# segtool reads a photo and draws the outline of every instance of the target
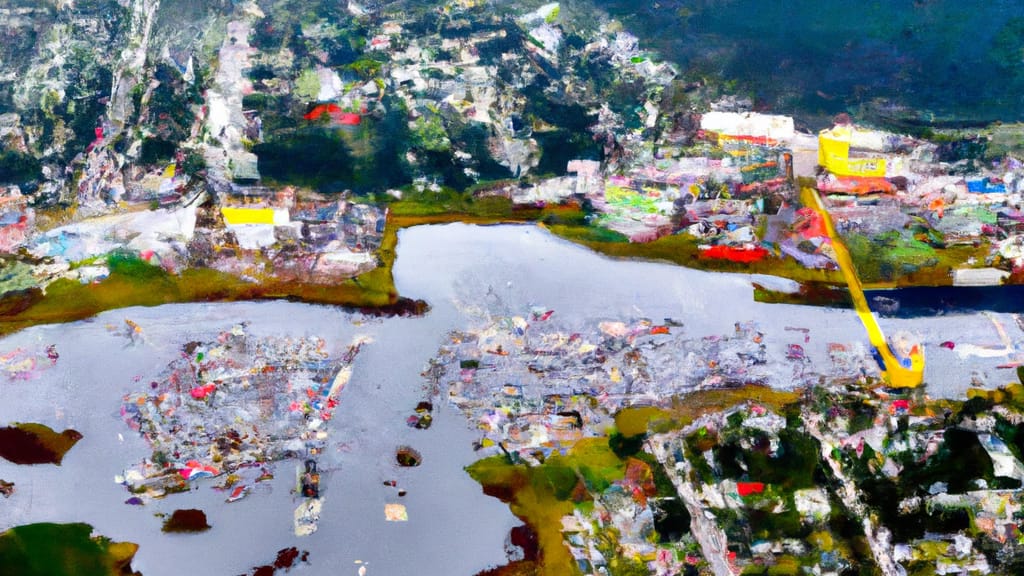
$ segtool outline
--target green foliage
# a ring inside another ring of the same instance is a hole
[[[270,95],[257,92],[253,92],[253,93],[245,95],[242,102],[243,109],[253,109],[261,112],[267,109],[274,109],[276,103],[277,97]]]
[[[363,152],[359,158],[353,190],[361,191],[380,191],[392,188],[398,188],[411,182],[410,171],[406,157],[410,144],[406,107],[400,98],[386,96],[381,103],[386,111],[382,119],[364,122],[361,127],[362,131],[357,137],[364,139]]]
[[[541,474],[535,476],[535,478],[541,478],[548,483],[556,499],[564,501],[569,499],[578,483],[578,479],[576,473],[571,467],[559,465],[541,466]]]
[[[478,172],[480,181],[510,179],[512,174],[509,168],[500,164],[492,157],[488,141],[491,135],[490,128],[478,122],[466,122],[458,117],[448,119],[446,128],[451,141],[456,142],[459,149],[473,157],[468,165]],[[466,164],[460,160],[459,164]]]
[[[168,162],[173,158],[177,148],[176,143],[157,138],[150,138],[143,141],[140,152],[139,162],[146,165]]]
[[[993,38],[991,54],[999,65],[1008,71],[1017,71],[1024,68],[1024,18],[1016,17],[1007,20]]]
[[[136,279],[155,279],[165,277],[166,273],[163,269],[152,265],[143,260],[133,253],[125,251],[111,252],[107,257],[107,264],[112,275],[117,274],[127,276]]]
[[[610,487],[613,481],[617,479],[613,473],[610,473],[606,467],[583,465],[579,465],[579,471],[589,492],[597,494],[603,492]]]
[[[348,66],[348,68],[360,76],[363,80],[368,80],[378,76],[382,68],[382,62],[366,57],[364,57],[357,60]]]
[[[142,99],[145,93],[144,85],[140,83],[133,86],[130,92],[130,97],[132,104],[133,110],[140,110],[142,103]]]
[[[295,86],[293,90],[293,94],[307,101],[315,101],[320,91],[320,82],[319,77],[316,71],[312,69],[304,69],[295,82]]]
[[[876,411],[872,406],[865,404],[861,404],[858,406],[854,407],[849,419],[849,434],[855,434],[861,431],[873,428]]]
[[[282,184],[291,184],[314,187],[327,192],[341,191],[352,180],[354,162],[348,146],[336,135],[322,130],[303,133],[293,134],[254,146],[252,151],[258,156],[258,169],[264,177]]]
[[[24,262],[14,259],[0,259],[0,295],[4,295],[11,292],[28,290],[39,285],[38,281],[33,274],[34,267]]]
[[[202,96],[196,84],[187,84],[177,69],[166,63],[161,63],[155,69],[154,76],[159,83],[151,93],[148,105],[146,123],[156,138],[170,143],[175,147],[188,137],[195,118],[193,107],[202,103]]]
[[[0,156],[0,184],[18,184],[37,179],[40,175],[41,165],[39,160],[30,155],[14,151],[5,151]]]
[[[557,224],[549,226],[552,232],[561,237],[576,242],[582,243],[589,242],[612,243],[621,243],[625,244],[629,242],[628,237],[621,233],[606,228],[595,226],[569,226]]]
[[[448,152],[451,148],[451,142],[445,129],[441,116],[436,114],[425,114],[414,120],[411,130],[412,143],[413,147],[432,152]]]
[[[566,174],[568,162],[574,159],[582,159],[601,160],[603,153],[602,148],[587,131],[554,130],[547,132],[535,132],[533,136],[540,146],[542,153],[541,158],[535,170],[536,174],[545,175],[562,176]]]
[[[105,538],[91,538],[92,527],[84,523],[66,524],[40,523],[14,527],[0,535],[0,576],[114,576],[120,572],[111,554],[111,542]]]
[[[799,512],[795,509],[795,505],[791,496],[783,499],[786,503],[786,510],[777,513],[770,508],[764,509],[749,510],[747,515],[753,540],[764,539],[774,539],[804,537],[811,532],[810,527],[803,526]]]
[[[1000,415],[996,415],[994,431],[997,436],[1006,443],[1007,446],[1018,460],[1024,458],[1024,425],[1020,424],[1013,424]]]
[[[273,17],[260,19],[254,27],[250,42],[252,46],[260,50],[273,50],[281,48],[286,38],[287,27],[275,24]]]
[[[634,456],[642,450],[646,435],[642,434],[628,437],[616,432],[610,435],[609,440],[609,446],[614,453],[620,458],[624,459],[630,456]]]
[[[713,448],[716,462],[720,465],[724,477],[740,480],[747,479],[766,483],[788,492],[816,485],[815,476],[820,461],[817,441],[790,425],[778,433],[778,450],[773,457],[767,449],[771,442],[765,432],[738,427],[722,430],[720,443]],[[749,443],[751,449],[744,449],[741,445],[744,441]]]
[[[680,537],[689,533],[692,519],[685,505],[679,498],[673,495],[656,501],[652,504],[655,511],[655,528],[659,537],[659,542],[665,543],[678,541]]]
[[[655,457],[653,454],[646,452],[638,452],[632,457],[647,464],[651,470],[656,491],[656,496],[660,498],[674,498],[678,495],[676,488],[664,467]]]
[[[206,161],[202,154],[197,151],[189,151],[186,155],[184,160],[180,168],[185,174],[195,174],[206,169]]]
[[[851,234],[843,237],[862,281],[867,282],[892,281],[905,274],[914,272],[920,268],[937,264],[938,260],[935,249],[918,239],[905,237],[900,231],[893,230],[870,238],[860,234]]]
[[[690,462],[693,471],[701,482],[712,484],[716,481],[715,475],[707,460],[703,456],[703,452],[712,448],[716,445],[707,438],[708,435],[704,427],[684,439],[684,453],[686,460]]]
[[[553,10],[549,13],[545,19],[545,23],[551,24],[555,23],[558,19],[560,14],[560,6],[555,6]]]
[[[958,414],[958,418],[968,417],[972,417],[983,412],[990,410],[996,403],[989,399],[981,396],[974,396],[964,402]]]
[[[651,573],[645,562],[630,556],[620,554],[612,557],[608,564],[609,571],[612,576],[647,576]]]

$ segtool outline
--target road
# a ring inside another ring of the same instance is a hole
[[[705,515],[706,511],[700,498],[688,478],[691,470],[689,463],[684,460],[678,469],[666,447],[683,435],[659,435],[647,440],[648,450],[653,453],[666,470],[691,517],[691,532],[701,548],[704,558],[709,564],[715,576],[735,576],[741,572],[729,561],[728,538],[714,520]]]

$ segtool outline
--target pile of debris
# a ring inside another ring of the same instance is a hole
[[[783,388],[813,383],[820,375],[810,368],[801,345],[768,346],[765,332],[754,323],[737,323],[731,334],[696,337],[686,334],[681,323],[668,318],[661,324],[644,319],[627,322],[610,320],[588,323],[586,332],[559,325],[551,310],[535,308],[529,316],[494,317],[476,329],[452,333],[432,363],[430,373],[435,382],[449,382],[448,400],[464,412],[483,434],[479,447],[487,452],[517,452],[526,460],[571,446],[581,438],[603,435],[612,413],[631,405],[657,405],[676,395],[698,390],[754,384]],[[830,367],[846,376],[847,366],[867,367],[866,351],[851,349],[848,354],[860,357]]]
[[[170,364],[160,380],[151,382],[145,390],[126,395],[120,412],[127,425],[140,433],[153,448],[152,456],[126,470],[122,482],[134,493],[152,497],[187,488],[188,483],[204,477],[241,474],[245,470],[261,469],[263,464],[287,458],[313,458],[323,450],[327,436],[326,425],[338,403],[338,395],[351,376],[352,363],[366,339],[357,337],[342,356],[332,358],[322,337],[256,337],[248,334],[244,323],[220,334],[214,342],[189,342],[182,347],[182,357]]]

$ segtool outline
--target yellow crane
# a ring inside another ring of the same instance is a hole
[[[832,220],[817,191],[809,187],[804,187],[800,195],[804,205],[813,208],[821,218],[830,240],[834,255],[848,287],[855,311],[867,331],[870,343],[881,357],[884,367],[883,376],[889,385],[895,388],[914,388],[922,385],[925,363],[923,346],[919,343],[904,342],[897,355],[890,346],[868,305],[862,286],[849,253],[834,227]]]

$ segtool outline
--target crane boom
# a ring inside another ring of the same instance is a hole
[[[869,341],[881,357],[884,367],[883,376],[890,386],[898,388],[913,388],[923,384],[924,356],[922,345],[917,344],[910,349],[906,360],[902,360],[894,354],[877,321],[869,307],[849,251],[836,231],[830,215],[825,208],[819,194],[813,187],[804,187],[800,197],[805,205],[814,209],[821,219],[829,237],[834,254],[847,286],[856,312],[868,335]]]

